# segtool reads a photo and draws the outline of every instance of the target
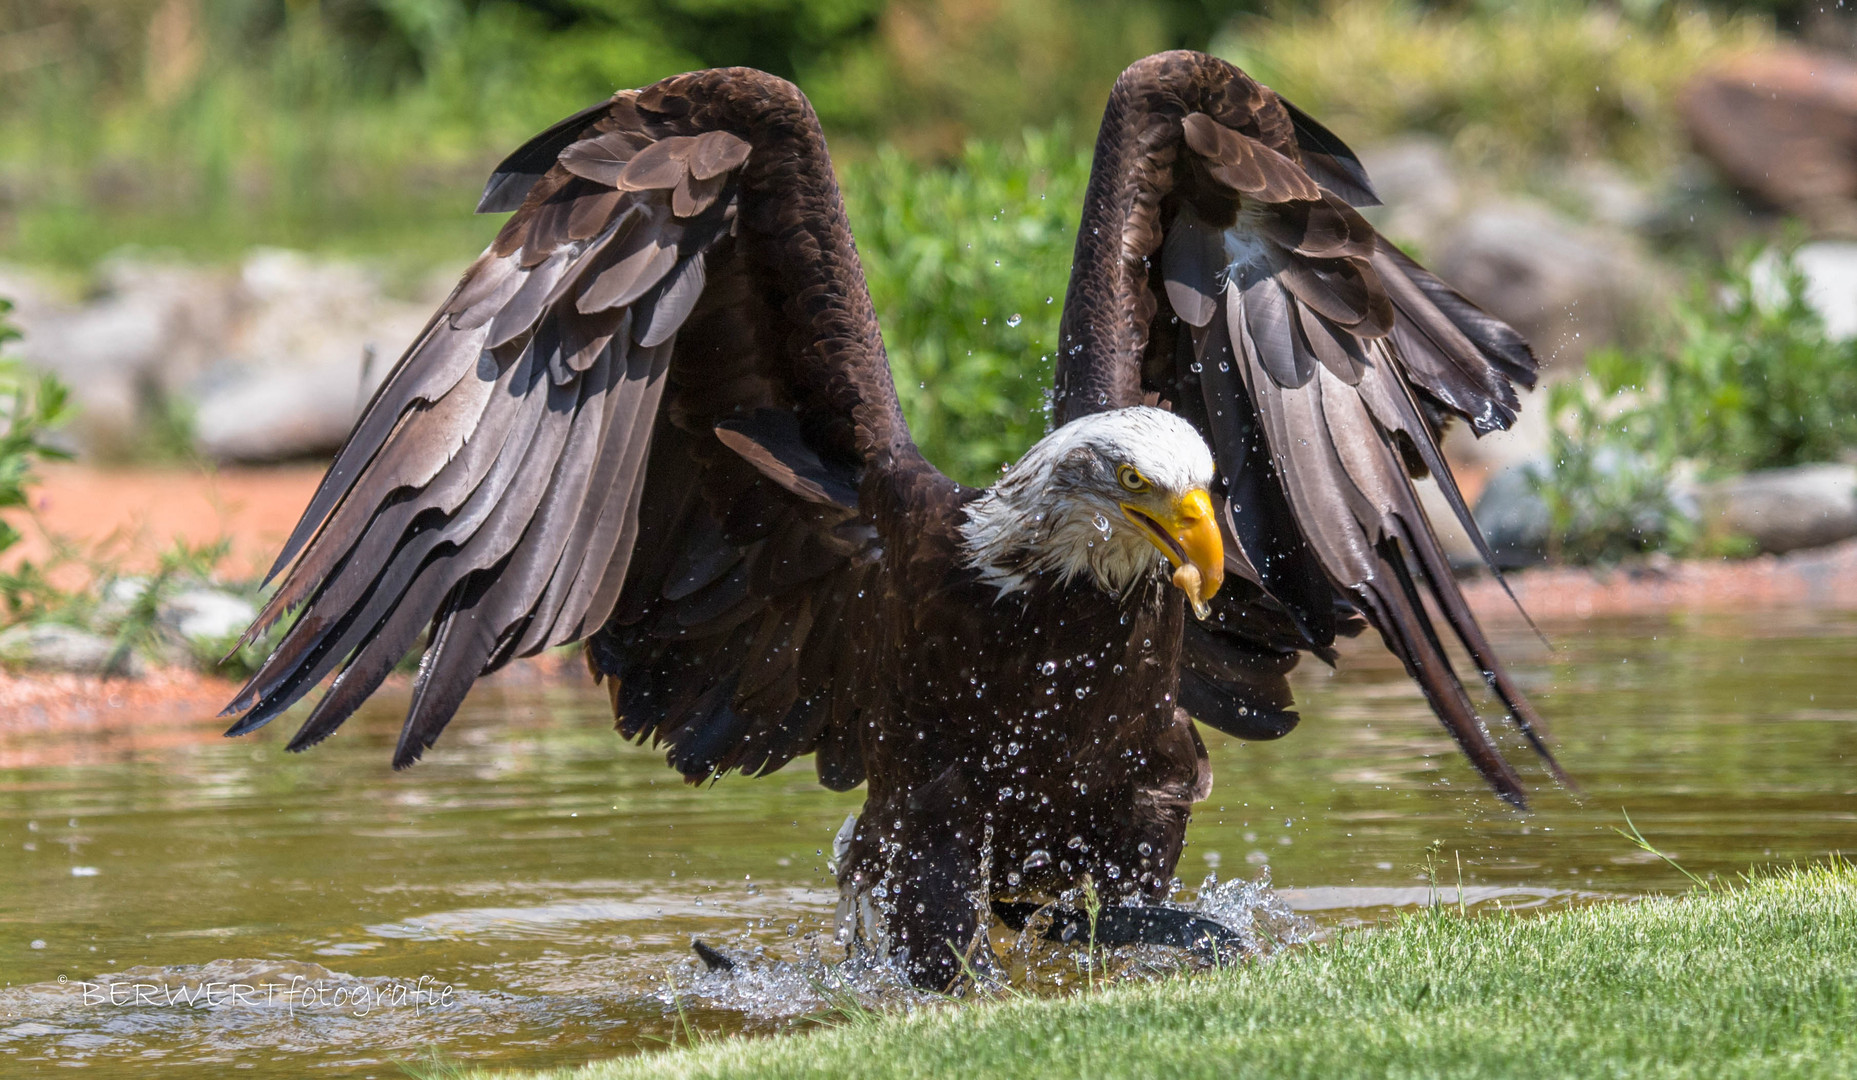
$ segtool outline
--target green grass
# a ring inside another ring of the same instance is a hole
[[[1020,999],[861,1022],[797,1037],[727,1040],[682,1050],[545,1073],[469,1073],[480,1078],[514,1075],[602,1080],[636,1077],[964,1076],[1089,1077],[1718,1077],[1845,1076],[1857,1074],[1857,870],[1836,861],[1676,898],[1595,906],[1530,918],[1506,913],[1472,918],[1445,907],[1232,971],[1115,988],[1061,1000]]]

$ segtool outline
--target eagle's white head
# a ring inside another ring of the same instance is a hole
[[[1214,459],[1200,434],[1189,422],[1165,410],[1143,406],[1093,414],[1072,421],[1041,439],[969,508],[961,526],[969,564],[1004,593],[1027,588],[1035,576],[1048,573],[1064,584],[1082,576],[1110,594],[1122,595],[1145,576],[1172,564],[1174,583],[1184,591],[1201,619],[1209,614],[1207,603],[1223,581],[1223,547],[1209,492],[1214,474]]]

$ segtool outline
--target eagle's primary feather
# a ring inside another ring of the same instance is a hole
[[[1438,449],[1438,417],[1458,414],[1480,431],[1507,426],[1535,364],[1525,342],[1382,240],[1352,207],[1374,199],[1364,168],[1337,137],[1226,62],[1180,51],[1138,62],[1115,84],[1100,135],[1062,323],[1056,429],[985,492],[964,488],[936,472],[910,442],[818,120],[796,87],[760,72],[729,68],[681,75],[575,114],[519,148],[488,181],[481,210],[515,211],[371,400],[276,562],[282,582],[247,637],[298,614],[230,707],[236,735],[265,724],[333,675],[289,746],[299,750],[329,736],[426,632],[429,636],[393,764],[406,767],[434,743],[475,679],[517,657],[580,640],[628,738],[656,740],[686,778],[772,771],[807,753],[827,787],[869,786],[839,870],[849,914],[928,986],[946,986],[986,917],[984,902],[1055,896],[1088,876],[1120,897],[1162,896],[1179,857],[1190,808],[1212,781],[1195,721],[1244,738],[1277,738],[1295,725],[1286,675],[1303,651],[1331,659],[1334,637],[1375,625],[1484,777],[1513,803],[1524,796],[1450,665],[1426,595],[1542,756],[1536,717],[1475,624],[1416,499],[1407,468],[1429,469],[1465,516]]]

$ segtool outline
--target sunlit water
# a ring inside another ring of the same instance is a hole
[[[303,756],[282,753],[287,722],[242,741],[215,739],[212,728],[0,737],[0,1075],[33,1075],[77,1064],[100,1076],[213,1062],[263,1076],[393,1076],[434,1048],[447,1058],[518,1065],[560,1064],[661,1046],[696,1031],[780,1030],[862,1002],[911,1003],[886,972],[843,963],[828,926],[835,899],[825,862],[835,830],[860,799],[819,789],[804,761],[770,778],[685,787],[653,752],[615,737],[602,691],[586,686],[481,688],[424,764],[398,775],[387,766],[403,700],[387,694],[332,741]],[[1225,882],[1205,904],[1233,920],[1256,917],[1260,940],[1293,939],[1439,899],[1477,906],[1546,907],[1678,889],[1678,872],[1614,833],[1625,816],[1692,873],[1719,875],[1857,850],[1857,618],[1832,614],[1659,620],[1549,627],[1556,653],[1512,632],[1501,643],[1554,726],[1554,738],[1586,801],[1545,790],[1533,815],[1511,813],[1484,792],[1396,665],[1368,641],[1350,648],[1338,674],[1310,664],[1300,676],[1303,727],[1277,744],[1241,744],[1209,732],[1216,791],[1198,810],[1181,870],[1187,903],[1209,873]],[[743,960],[740,976],[703,973],[688,950],[694,934]],[[1247,885],[1268,866],[1275,891]]]

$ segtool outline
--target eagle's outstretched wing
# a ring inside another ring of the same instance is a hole
[[[595,670],[611,675],[625,733],[670,742],[672,764],[694,779],[732,768],[763,772],[816,749],[822,780],[841,788],[861,780],[853,646],[863,629],[856,599],[875,535],[858,499],[866,462],[913,455],[821,131],[808,102],[790,83],[744,68],[679,75],[569,117],[516,151],[489,180],[480,210],[516,211],[383,384],[335,461],[271,572],[285,577],[247,638],[296,610],[298,618],[226,711],[243,713],[230,735],[264,725],[332,673],[339,673],[289,746],[302,749],[334,732],[429,629],[430,635],[393,762],[405,767],[431,745],[477,677],[516,657],[587,637]]]
[[[1492,741],[1449,661],[1425,602],[1428,595],[1517,724],[1559,778],[1532,707],[1511,680],[1467,606],[1417,498],[1411,476],[1432,473],[1468,532],[1482,542],[1437,446],[1443,425],[1454,413],[1481,433],[1509,426],[1518,403],[1512,384],[1533,385],[1536,359],[1516,331],[1477,308],[1377,235],[1351,204],[1378,203],[1360,161],[1332,133],[1230,64],[1202,54],[1176,51],[1147,58],[1126,71],[1113,90],[1099,138],[1061,330],[1057,404],[1059,421],[1157,395],[1195,423],[1213,445],[1228,508],[1228,589],[1214,622],[1191,630],[1180,696],[1189,711],[1217,727],[1254,737],[1280,734],[1294,724],[1283,679],[1296,647],[1326,651],[1354,608],[1378,629],[1479,771],[1505,799],[1523,802],[1522,783]]]

